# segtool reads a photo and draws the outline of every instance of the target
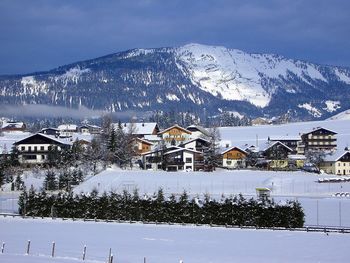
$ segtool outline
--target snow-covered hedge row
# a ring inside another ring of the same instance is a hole
[[[116,193],[104,194],[99,197],[95,191],[88,195],[79,195],[68,194],[48,195],[44,192],[36,193],[33,189],[28,192],[23,192],[19,200],[19,211],[21,215],[40,216],[46,217],[51,216],[69,218],[78,218],[143,221],[154,222],[188,223],[201,224],[233,225],[267,227],[282,227],[293,228],[302,227],[304,223],[304,213],[302,208],[298,202],[293,201],[289,201],[284,204],[277,204],[270,200],[262,201],[251,199],[244,199],[241,195],[227,198],[223,197],[220,201],[212,200],[207,194],[204,200],[200,200],[196,198],[189,199],[185,191],[179,198],[173,195],[166,199],[161,189],[154,196],[141,198],[136,190],[132,195],[125,191],[121,194]]]

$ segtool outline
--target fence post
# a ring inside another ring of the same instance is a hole
[[[29,240],[28,239],[27,248],[26,254],[29,254],[30,250],[30,247],[31,241]]]
[[[146,263],[146,257],[144,257],[144,261],[142,262]]]
[[[111,254],[110,261],[109,263],[113,263],[113,254]]]
[[[85,260],[86,252],[86,245],[84,245],[83,254],[83,262]]]
[[[51,257],[54,257],[55,253],[55,243],[53,240],[52,245],[52,250]]]
[[[111,263],[111,256],[112,256],[111,252],[111,248],[110,247],[109,252],[108,263]]]
[[[2,243],[1,251],[2,255],[4,253],[5,243],[5,242]]]

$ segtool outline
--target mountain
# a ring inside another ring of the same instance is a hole
[[[350,120],[350,109],[349,109],[347,110],[346,110],[335,115],[329,118],[328,120]]]
[[[0,76],[0,104],[40,104],[57,105],[75,108],[82,106],[92,109],[103,109],[115,112],[131,110],[140,111],[160,110],[189,111],[212,115],[227,111],[254,117],[261,116],[275,117],[287,114],[293,119],[309,119],[326,118],[344,109],[350,108],[350,68],[314,64],[298,60],[288,59],[278,55],[268,54],[250,54],[239,50],[216,46],[209,46],[197,44],[189,44],[179,47],[171,48],[137,49],[117,53],[94,59],[63,66],[49,71],[23,75]]]

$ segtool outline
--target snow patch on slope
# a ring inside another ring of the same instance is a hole
[[[55,77],[55,81],[62,81],[64,84],[65,87],[69,82],[75,83],[76,84],[79,80],[83,74],[89,73],[91,70],[87,68],[86,69],[82,69],[78,66],[68,70],[67,72],[57,77]]]
[[[195,44],[189,44],[178,48],[175,51],[177,59],[177,66],[183,72],[190,75],[191,81],[197,85],[203,90],[226,100],[232,100],[247,101],[259,107],[265,107],[269,104],[272,94],[277,90],[266,90],[261,79],[265,77],[272,79],[277,78],[288,78],[294,74],[308,84],[310,79],[328,82],[314,64],[287,59],[280,56],[265,54],[249,54],[239,50],[216,46],[210,46]],[[296,91],[289,88],[288,92],[296,93]]]
[[[29,76],[25,77],[22,77],[21,82],[22,88],[23,86],[23,93],[22,91],[21,95],[37,95],[41,93],[47,93],[48,91],[48,86],[46,82],[42,81],[38,81],[33,77],[35,76]]]
[[[307,110],[309,113],[310,114],[315,117],[321,117],[322,115],[322,114],[318,109],[314,107],[309,103],[305,103],[303,104],[299,104],[298,106],[299,108],[303,108]]]
[[[180,99],[176,96],[178,95],[172,94],[167,94],[166,97],[168,100],[173,101],[180,101]]]
[[[335,73],[339,79],[339,80],[348,84],[350,84],[350,76],[346,74],[346,72],[340,69],[336,68],[335,69],[334,71]]]
[[[326,102],[325,100],[326,108],[324,108],[325,110],[329,112],[333,112],[340,108],[341,108],[340,103],[340,101],[335,101],[327,100]]]

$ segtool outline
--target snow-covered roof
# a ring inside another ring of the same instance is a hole
[[[306,160],[306,156],[305,155],[295,154],[293,155],[288,155],[288,159],[293,160]]]
[[[270,141],[293,141],[291,140],[296,141],[300,141],[301,139],[301,137],[299,136],[291,136],[285,135],[287,136],[272,136],[268,137],[270,138]]]
[[[319,130],[326,130],[332,133],[337,134],[337,132],[331,130],[323,127],[318,127],[316,128],[315,128],[311,131],[304,133],[305,134],[309,134]]]
[[[209,135],[208,131],[203,127],[195,125],[191,125],[186,128],[186,129],[192,132],[193,130],[198,131],[207,136]]]
[[[22,122],[5,122],[3,123],[1,128],[4,129],[8,129],[13,128],[17,129],[21,129],[26,125]]]
[[[331,154],[327,154],[324,159],[324,161],[329,162],[335,162],[337,161],[345,155],[345,154],[350,153],[350,151],[338,150],[337,151]]]
[[[166,155],[178,152],[185,151],[193,153],[197,153],[202,154],[204,153],[198,151],[186,148],[183,148],[179,147],[179,149],[177,149],[170,151],[167,152],[163,155]]]
[[[43,134],[41,133],[35,133],[37,134],[33,134],[22,139],[15,142],[15,144],[20,144],[22,141],[37,135],[47,138],[61,144],[69,145],[73,145],[72,144],[71,142],[56,138],[55,136]]]
[[[149,145],[153,145],[153,143],[147,140],[139,138],[136,138],[136,140],[137,140],[144,143]]]
[[[242,152],[247,154],[247,152],[239,147],[235,146],[231,147],[230,148],[225,150],[221,152],[221,154],[225,154],[225,153],[230,151],[234,149],[237,149]]]
[[[195,138],[185,142],[181,143],[181,145],[185,145],[191,143],[191,142],[199,140],[199,141],[203,141],[209,143],[211,142],[207,140],[199,137],[200,138]]]
[[[58,126],[58,130],[62,131],[66,130],[75,131],[77,130],[77,125],[73,124],[63,124]]]
[[[152,141],[161,141],[162,139],[162,138],[156,135],[145,135],[144,138],[145,140]]]
[[[279,141],[277,141],[271,144],[267,143],[260,148],[260,150],[264,152],[272,147],[277,144],[281,144],[282,146],[286,148],[290,151],[292,152],[293,150],[289,147],[283,143]]]
[[[121,123],[122,129],[123,127],[124,132],[127,132],[130,127],[134,126],[134,130],[133,134],[138,135],[152,135],[155,129],[157,130],[158,126],[156,122],[143,122],[139,123]],[[113,127],[116,129],[117,129],[119,124],[117,123],[113,123]]]
[[[163,130],[164,131],[159,132],[159,134],[162,134],[174,128],[177,128],[185,132],[185,133],[192,134],[192,132],[176,124],[168,128]]]

